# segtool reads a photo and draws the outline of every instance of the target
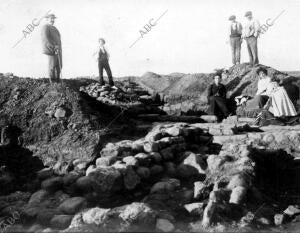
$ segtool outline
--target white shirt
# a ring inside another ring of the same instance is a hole
[[[246,37],[255,36],[253,37],[258,37],[260,29],[260,25],[259,21],[253,18],[251,20],[247,20],[247,23],[244,25],[243,30],[243,36]]]
[[[268,77],[262,78],[264,79],[259,79],[257,86],[258,90],[257,89],[256,95],[268,95],[267,90],[269,90],[267,89],[271,87],[269,85],[271,82],[271,78],[267,76]]]

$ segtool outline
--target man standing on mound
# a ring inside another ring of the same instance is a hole
[[[58,30],[54,25],[54,24],[56,17],[54,14],[50,14],[46,16],[47,22],[42,28],[41,31],[42,44],[43,52],[47,57],[48,59],[48,73],[50,81],[50,83],[55,82],[59,82],[60,80],[60,75],[62,67],[62,57],[61,38],[60,34]]]
[[[230,42],[232,53],[232,61],[233,65],[241,64],[240,63],[241,46],[242,40],[241,38],[242,34],[242,26],[240,22],[236,21],[236,17],[237,16],[233,15],[229,17],[230,22],[231,20],[229,31]]]
[[[244,27],[243,32],[243,37],[246,41],[247,43],[247,47],[249,55],[251,67],[259,64],[258,53],[257,43],[257,39],[259,35],[260,29],[260,25],[258,21],[259,20],[254,19],[251,11],[247,11],[249,12],[246,12],[245,17],[247,18],[247,22]]]

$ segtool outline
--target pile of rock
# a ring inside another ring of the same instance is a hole
[[[32,194],[22,193],[20,201],[13,200],[2,205],[1,216],[7,216],[10,210],[18,211],[24,222],[35,222],[29,230],[39,230],[48,227],[52,229],[64,229],[68,232],[81,231],[123,231],[156,230],[167,232],[190,229],[196,231],[221,223],[236,224],[240,227],[248,227],[252,224],[269,225],[283,223],[296,216],[298,212],[294,209],[292,214],[281,213],[279,209],[266,204],[260,207],[266,200],[261,192],[258,180],[267,181],[262,178],[261,174],[270,172],[264,164],[268,162],[272,154],[264,154],[258,149],[254,149],[246,143],[233,142],[220,145],[213,143],[213,137],[228,137],[247,129],[247,125],[196,124],[178,123],[174,124],[157,124],[145,137],[135,140],[126,140],[107,144],[100,152],[100,157],[93,161],[74,160],[69,173],[63,176],[55,175],[53,169],[45,168],[37,173],[37,177],[33,182],[40,189]],[[285,167],[291,160],[288,155],[279,153],[273,155],[280,167]]]
[[[144,103],[150,104],[154,101],[156,97],[149,95],[149,93],[133,82],[127,81],[121,82],[116,82],[116,87],[112,87],[108,85],[104,85],[102,86],[98,83],[93,83],[89,85],[80,87],[80,91],[87,93],[90,96],[96,99],[101,102],[113,105],[134,105]]]

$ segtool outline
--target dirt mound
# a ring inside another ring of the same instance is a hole
[[[31,150],[35,156],[39,156],[45,165],[54,166],[59,170],[66,167],[73,159],[80,159],[86,161],[90,160],[95,156],[96,150],[104,139],[99,137],[103,134],[101,130],[107,126],[120,112],[119,107],[111,107],[97,101],[85,94],[79,91],[80,86],[89,85],[93,80],[63,80],[63,83],[51,85],[45,80],[13,77],[9,78],[2,76],[0,78],[0,128],[3,129],[9,124],[17,126],[23,133],[19,141],[23,141],[24,146]],[[120,125],[125,120],[120,117],[114,122],[114,125]],[[127,123],[130,124],[127,119]]]
[[[137,82],[150,89],[154,92],[157,92],[161,94],[166,104],[163,110],[171,114],[187,114],[188,112],[201,113],[206,112],[208,107],[207,104],[207,88],[212,82],[213,74],[206,74],[202,73],[198,74],[185,74],[187,75],[180,74],[160,75],[148,72],[138,79],[136,79]],[[228,76],[223,82],[228,90],[228,99],[232,100],[239,95],[254,96],[257,89],[258,76],[256,73],[257,67],[253,68],[246,64],[240,64],[230,68]],[[291,76],[289,74],[281,72],[271,67],[261,65],[261,67],[265,67],[268,71],[269,76],[281,82],[281,83],[286,89],[292,100],[296,103],[299,98],[300,78]]]

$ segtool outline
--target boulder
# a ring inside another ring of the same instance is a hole
[[[39,178],[41,180],[47,179],[53,176],[54,174],[53,169],[49,167],[45,167],[47,168],[44,168],[37,172],[37,178]]]
[[[140,182],[141,180],[139,176],[137,174],[133,169],[133,168],[129,166],[126,170],[124,174],[124,185],[126,189],[131,190],[135,188]]]
[[[108,217],[109,217],[109,213],[110,209],[105,209],[97,207],[93,208],[92,208],[86,211],[82,214],[82,220],[87,224],[92,224],[99,225],[104,224]]]
[[[177,136],[181,135],[183,130],[182,131],[182,127],[175,125],[175,126],[168,128],[164,129],[164,132],[169,135],[174,137]]]
[[[176,175],[176,167],[175,163],[171,162],[166,162],[162,165],[164,165],[164,170],[166,175],[170,177],[175,177]]]
[[[104,157],[101,157],[96,160],[96,166],[99,167],[106,167],[112,165],[117,159],[117,157],[115,156],[108,156]]]
[[[95,190],[100,193],[108,193],[121,190],[123,186],[122,176],[120,172],[115,168],[111,167],[101,167],[103,168],[98,168],[94,171],[93,171],[87,175],[95,180]]]
[[[153,141],[145,141],[144,144],[143,148],[145,152],[158,152],[159,150],[159,144],[157,142]]]
[[[236,187],[241,186],[246,188],[250,185],[247,183],[250,183],[246,180],[246,176],[241,174],[236,174],[238,175],[233,176],[230,181],[228,185],[227,184],[227,188],[232,190]]]
[[[174,157],[173,152],[174,154],[173,149],[173,147],[168,147],[160,151],[160,153],[163,159],[166,160],[172,160]]]
[[[198,170],[193,167],[189,166],[190,165],[181,164],[180,165],[176,167],[176,177],[183,179],[189,179],[193,178],[193,179],[199,176],[199,174]]]
[[[247,193],[247,189],[245,187],[241,186],[238,186],[233,189],[232,190],[232,194],[231,192],[229,203],[237,204],[241,204],[245,199]]]
[[[138,159],[133,156],[128,156],[124,157],[122,161],[127,165],[130,166],[138,166]]]
[[[59,211],[58,210],[50,209],[40,209],[37,214],[36,218],[37,222],[43,225],[47,225],[46,226],[50,225],[51,220],[55,215],[59,214]]]
[[[195,202],[197,203],[192,203],[184,205],[184,207],[191,215],[196,216],[201,216],[203,214],[204,208],[204,203],[202,202]]]
[[[284,210],[284,214],[288,215],[288,216],[292,217],[296,215],[300,214],[300,209],[292,205],[289,205],[287,209]]]
[[[176,189],[180,187],[180,181],[176,179],[172,178],[171,178],[169,179],[168,179],[155,183],[152,187],[150,191],[150,193],[167,193],[175,191]]]
[[[160,218],[158,220],[157,218],[156,224],[156,228],[158,231],[165,232],[174,232],[175,228],[175,227],[168,219],[164,219]]]
[[[66,110],[62,107],[60,107],[56,109],[55,114],[54,113],[55,118],[60,119],[64,118],[65,116],[66,118]]]
[[[137,160],[139,165],[144,166],[149,166],[149,165],[151,162],[151,155],[149,154],[143,153],[139,153],[134,156]]]
[[[158,165],[154,165],[150,167],[150,173],[153,177],[154,176],[161,174],[164,170],[164,168],[162,166]]]
[[[197,181],[198,182],[194,182],[194,197],[195,199],[199,199],[203,194],[206,187],[204,183],[203,182]]]
[[[50,194],[48,191],[44,190],[40,190],[32,194],[28,202],[29,205],[34,205],[32,206],[36,205],[40,204],[40,203],[49,198]]]
[[[207,165],[205,159],[202,155],[198,154],[195,154],[191,152],[187,152],[187,157],[184,159],[183,164],[186,165],[190,166],[196,169],[201,174],[205,174],[205,169],[206,171]]]
[[[224,164],[225,160],[224,158],[217,155],[211,155],[207,158],[207,162],[208,168],[211,172],[218,172],[223,164]]]
[[[137,202],[133,202],[133,203],[124,206],[119,209],[120,211],[119,217],[125,222],[133,224],[140,224],[140,226],[150,226],[154,224],[156,216],[156,212],[150,208],[147,204]]]
[[[151,173],[149,168],[145,167],[138,167],[136,171],[137,174],[143,179],[148,179],[150,177]]]
[[[231,193],[231,190],[225,189],[217,189],[219,190],[212,191],[210,192],[209,199],[210,201],[218,203],[224,203],[229,201]]]
[[[55,191],[60,189],[61,187],[62,189],[63,183],[63,179],[60,177],[54,177],[47,179],[42,182],[41,187],[43,189],[51,192],[55,192]]]
[[[160,153],[156,152],[151,152],[149,153],[151,157],[151,160],[156,163],[160,163],[162,161],[162,157]]]
[[[70,185],[76,182],[76,181],[80,176],[80,174],[76,172],[71,172],[67,174],[63,177],[63,185],[66,186]]]
[[[284,224],[287,220],[287,216],[284,214],[275,214],[274,217],[274,223],[276,226]]]
[[[87,177],[90,173],[91,173],[95,171],[97,170],[95,169],[97,169],[95,165],[91,165],[86,169],[86,173],[85,173]]]
[[[54,215],[50,222],[51,227],[56,228],[63,229],[67,228],[70,224],[72,220],[73,216],[74,215]]]
[[[76,213],[85,208],[86,208],[87,204],[87,202],[85,198],[81,197],[73,197],[64,201],[57,209],[63,213],[71,215]]]
[[[77,179],[76,184],[76,188],[81,191],[85,193],[88,192],[92,191],[94,188],[96,182],[95,181],[92,177],[88,176],[84,176]]]

